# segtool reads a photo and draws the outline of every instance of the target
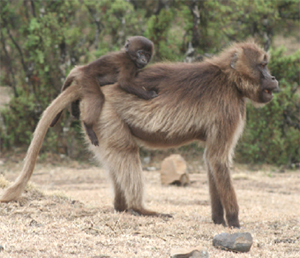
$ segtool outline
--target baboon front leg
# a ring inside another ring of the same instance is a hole
[[[223,226],[227,226],[226,225],[224,218],[224,213],[223,208],[219,194],[214,180],[213,173],[207,161],[208,176],[209,188],[210,197],[211,201],[212,219],[215,224],[222,224]]]
[[[217,224],[225,224],[223,217],[223,208],[225,209],[226,215],[227,225],[230,227],[234,227],[239,228],[240,226],[238,217],[239,209],[237,202],[235,191],[233,187],[228,166],[228,162],[221,162],[219,157],[216,156],[214,151],[206,154],[206,161],[208,162],[208,166],[210,170],[208,173],[211,201],[212,199],[212,215],[213,221]]]

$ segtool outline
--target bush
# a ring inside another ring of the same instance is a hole
[[[299,35],[299,13],[297,8],[300,0],[265,0],[245,1],[241,0],[219,1],[165,1],[147,0],[143,1],[129,0],[87,0],[55,1],[41,0],[37,1],[9,0],[1,0],[0,17],[0,56],[1,64],[0,84],[11,87],[13,95],[8,107],[0,113],[0,147],[1,151],[14,146],[28,145],[35,127],[43,111],[60,92],[63,81],[74,66],[87,63],[108,52],[120,49],[128,36],[137,35],[146,36],[154,42],[156,51],[154,61],[168,60],[173,61],[182,61],[191,42],[194,49],[194,57],[199,59],[208,54],[215,54],[231,42],[240,41],[253,37],[268,49],[272,42],[274,36],[278,33],[290,36],[294,34]],[[248,124],[243,138],[238,147],[238,160],[246,162],[266,162],[280,164],[299,162],[299,51],[291,56],[285,56],[283,48],[272,51],[271,71],[279,79],[282,92],[276,96],[272,102],[262,109],[257,110],[250,106],[248,110]],[[76,148],[76,143],[81,140],[79,122],[73,121],[69,114],[65,115],[57,126],[49,131],[44,141],[43,150],[64,153],[74,157],[73,152]]]

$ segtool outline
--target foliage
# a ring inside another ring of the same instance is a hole
[[[170,10],[166,10],[162,9],[158,15],[152,15],[149,19],[147,23],[147,28],[145,32],[145,36],[152,40],[155,46],[155,59],[158,60],[165,59],[172,60],[174,55],[174,51],[178,53],[176,44],[170,44],[173,39],[172,34],[170,34],[170,30],[174,16],[174,11]]]
[[[5,68],[10,72],[11,79],[6,77],[3,81],[7,80],[14,90],[14,95],[10,102],[7,110],[2,111],[6,132],[1,135],[2,140],[5,144],[4,147],[19,145],[30,142],[30,137],[44,109],[48,106],[50,101],[55,98],[61,87],[62,82],[69,67],[78,62],[80,53],[85,54],[86,50],[83,46],[85,42],[80,31],[84,29],[87,23],[80,23],[79,17],[76,13],[79,1],[59,1],[55,2],[51,1],[12,1],[2,1],[1,18],[1,41],[4,54],[1,58],[5,64]],[[63,128],[66,120],[64,120],[57,135],[53,134],[54,142],[62,136]],[[46,144],[48,148],[54,150],[52,145]]]
[[[147,0],[143,1],[129,0],[74,0],[70,1],[26,0],[0,0],[0,32],[1,84],[12,88],[13,96],[8,106],[1,111],[0,128],[0,147],[5,149],[29,144],[32,133],[43,111],[59,93],[63,82],[68,73],[75,65],[87,63],[108,52],[120,49],[129,35],[144,35],[154,42],[156,51],[154,61],[168,60],[173,61],[180,61],[184,59],[189,46],[195,49],[193,59],[200,59],[203,55],[216,53],[231,42],[244,40],[252,36],[267,49],[271,46],[275,35],[282,32],[286,36],[299,36],[299,0],[221,0],[204,1],[198,0]],[[247,162],[270,162],[280,164],[291,162],[298,162],[299,151],[296,147],[299,122],[298,110],[299,106],[299,68],[297,64],[298,53],[292,56],[286,57],[282,49],[272,50],[273,56],[271,67],[273,73],[280,78],[282,92],[275,97],[271,104],[259,110],[250,107],[248,113],[248,128],[238,150],[238,159]],[[74,157],[74,145],[82,142],[78,123],[66,112],[59,125],[49,131],[44,142],[44,150],[64,153]]]

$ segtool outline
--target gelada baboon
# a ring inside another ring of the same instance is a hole
[[[154,47],[152,41],[142,36],[135,36],[128,39],[123,50],[107,54],[86,65],[78,66],[71,70],[63,85],[62,90],[63,91],[73,83],[77,84],[81,89],[81,94],[80,101],[84,102],[84,105],[86,112],[82,112],[81,119],[87,134],[92,144],[98,146],[99,142],[93,128],[100,115],[104,101],[104,96],[99,86],[101,86],[118,82],[119,86],[127,92],[147,100],[156,97],[157,95],[155,91],[148,91],[140,87],[133,82],[139,69],[144,68],[149,62],[153,54]],[[72,102],[72,112],[78,119],[78,101]],[[54,119],[50,126],[52,127],[56,124],[62,113],[62,110]]]
[[[197,140],[207,142],[204,157],[207,164],[213,223],[225,225],[224,210],[226,215],[227,225],[231,227],[239,227],[238,214],[239,210],[235,192],[231,180],[229,168],[235,146],[243,130],[245,119],[247,98],[257,103],[268,103],[273,97],[272,92],[279,89],[277,80],[269,74],[267,67],[269,56],[253,42],[234,44],[217,56],[199,63],[188,64],[184,63],[159,63],[146,68],[139,73],[136,79],[136,84],[149,90],[155,90],[159,93],[158,97],[146,102],[122,91],[117,84],[102,88],[106,99],[102,112],[95,127],[95,131],[99,140],[99,148],[90,144],[90,148],[108,171],[115,190],[114,208],[118,211],[132,210],[143,215],[159,215],[159,213],[147,210],[143,203],[143,192],[144,188],[138,144],[150,147],[161,148],[178,146]],[[42,117],[36,130],[39,134],[35,134],[26,157],[23,171],[14,184],[3,193],[1,201],[15,200],[23,190],[32,173],[33,168],[42,140],[53,115],[52,103]],[[70,95],[67,102],[74,100],[74,92],[69,91]],[[64,101],[61,96],[61,100],[55,99],[59,103]],[[67,98],[67,89],[63,94]]]

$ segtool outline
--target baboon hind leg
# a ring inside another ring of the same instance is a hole
[[[121,188],[119,184],[118,186],[116,179],[113,179],[112,181],[114,188],[114,195],[115,193],[114,200],[114,209],[119,212],[127,211],[128,207],[126,200],[124,191]]]
[[[154,211],[149,210],[144,207],[144,182],[142,174],[142,170],[139,158],[138,147],[129,147],[123,146],[125,147],[124,151],[117,150],[122,146],[111,145],[117,148],[113,150],[114,154],[113,153],[109,154],[114,157],[110,165],[109,173],[113,182],[115,194],[114,207],[117,211],[121,211],[125,210],[135,214],[149,216],[159,216],[160,214]]]
[[[127,211],[135,215],[154,216],[170,216],[163,214],[145,208],[144,203],[144,183],[141,164],[139,156],[139,149],[130,132],[129,128],[113,114],[103,113],[100,119],[104,118],[106,125],[102,125],[103,121],[100,121],[98,131],[99,143],[99,147],[92,147],[96,155],[102,162],[107,169],[114,188],[114,207],[116,211]]]
[[[123,212],[125,211],[130,213],[134,215],[154,216],[159,216],[160,214],[154,211],[149,210],[144,208],[143,205],[136,205],[133,207],[127,208],[129,207],[126,200],[125,193],[121,188],[121,186],[119,185],[117,185],[116,180],[113,180],[114,188],[114,195],[115,193],[114,200],[114,209],[119,212]],[[133,193],[128,193],[127,191],[127,195],[131,195]],[[141,192],[140,194],[142,195],[143,193]]]
[[[119,150],[118,153],[113,155],[120,155],[121,164],[116,170],[116,167],[110,171],[114,180],[115,192],[114,206],[116,210],[125,210],[135,215],[151,216],[166,217],[172,217],[171,215],[159,213],[145,208],[143,203],[144,197],[144,185],[142,173],[142,168],[139,157],[139,152],[137,147],[131,150],[127,150],[122,153]]]

